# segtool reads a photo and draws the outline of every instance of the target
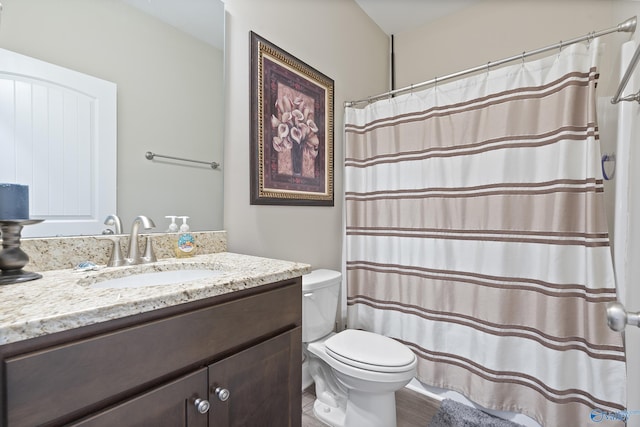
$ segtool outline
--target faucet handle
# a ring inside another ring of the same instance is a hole
[[[106,217],[106,218],[104,222],[105,225],[114,226],[115,230],[115,234],[122,234],[122,223],[119,217],[115,214],[111,214]],[[114,234],[114,230],[108,229],[104,229],[106,230],[103,230],[102,234]]]
[[[112,248],[110,258],[107,264],[108,267],[121,266],[125,264],[125,261],[123,257],[120,242],[120,237],[115,235],[109,235],[101,238],[102,239],[107,239],[112,241]]]
[[[156,262],[157,260],[156,256],[153,250],[153,243],[152,236],[148,235],[150,236],[146,236],[146,245],[144,254],[142,258],[143,262],[147,263]]]

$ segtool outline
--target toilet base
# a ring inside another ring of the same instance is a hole
[[[355,392],[351,390],[350,397],[347,403],[346,413],[343,408],[330,406],[317,399],[314,401],[314,415],[322,422],[332,427],[396,427],[396,418],[395,393],[388,393],[377,395],[373,395],[370,393]]]
[[[329,406],[320,401],[321,400],[316,399],[314,403],[314,414],[317,419],[326,424],[332,427],[345,427],[345,412],[339,408]]]
[[[349,399],[347,405],[344,426],[390,427],[397,427],[396,413],[395,392],[377,393],[371,393],[364,391],[351,389],[349,395]]]
[[[314,383],[313,379],[309,371],[309,364],[308,360],[305,359],[302,364],[302,391],[304,391]]]

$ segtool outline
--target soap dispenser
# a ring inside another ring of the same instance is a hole
[[[190,229],[189,225],[187,223],[188,218],[189,220],[189,216],[181,216],[178,218],[181,218],[183,222],[182,223],[180,227],[180,232],[188,232]]]
[[[181,218],[183,222],[180,227],[180,233],[177,240],[175,249],[176,255],[179,258],[190,257],[195,255],[196,249],[196,245],[195,240],[193,236],[190,232],[190,228],[187,222],[188,216],[178,216],[178,218]]]
[[[168,232],[176,232],[180,229],[179,228],[175,221],[176,221],[177,216],[164,216],[166,217],[164,218],[171,219],[171,223],[168,228],[167,231]]]

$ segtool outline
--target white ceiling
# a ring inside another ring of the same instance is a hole
[[[224,45],[224,0],[121,0],[195,37],[221,49]],[[370,18],[388,35],[397,34],[403,31],[412,29],[430,21],[454,12],[480,0],[355,0]],[[212,22],[220,25],[211,25]]]

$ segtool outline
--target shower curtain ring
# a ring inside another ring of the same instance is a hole
[[[522,62],[522,66],[523,66],[525,65],[525,61],[526,51],[523,51],[522,54],[521,58]]]
[[[595,32],[591,31],[593,32],[589,32],[587,36],[587,49],[589,49],[591,43],[594,38],[595,34]]]
[[[563,41],[561,39],[558,45],[558,50],[557,59],[559,59],[562,52],[563,45]]]

